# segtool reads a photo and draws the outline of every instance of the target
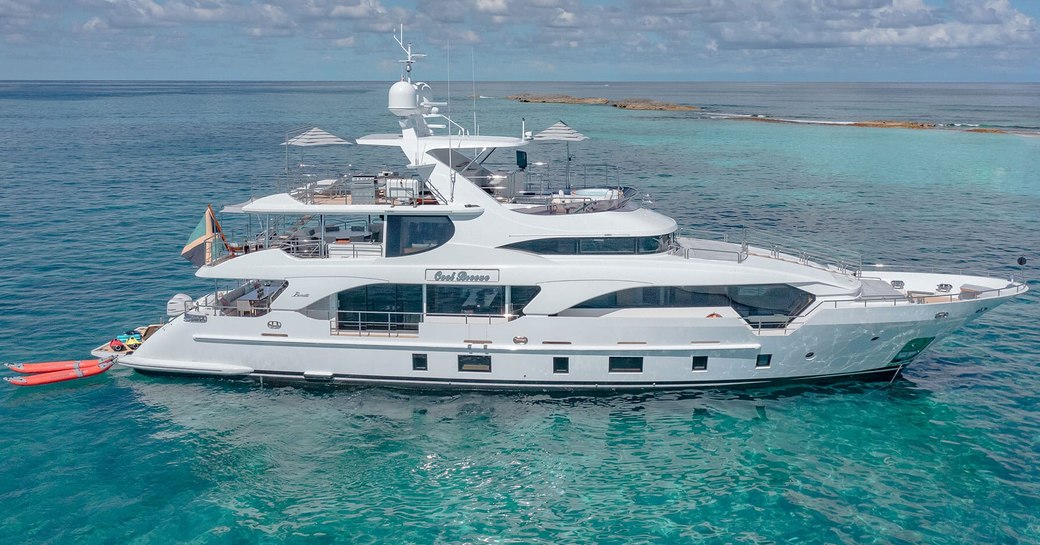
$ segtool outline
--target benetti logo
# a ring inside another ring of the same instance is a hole
[[[499,270],[426,270],[426,280],[430,282],[465,283],[475,283],[498,282],[499,278]]]

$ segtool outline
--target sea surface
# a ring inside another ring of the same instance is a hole
[[[481,134],[517,135],[563,120],[590,138],[569,148],[575,174],[583,164],[615,163],[625,185],[639,187],[652,207],[699,231],[752,227],[780,237],[859,252],[867,264],[978,271],[1029,280],[1033,289],[932,347],[892,383],[584,396],[534,393],[413,392],[376,388],[306,389],[227,381],[145,377],[120,367],[100,377],[36,388],[0,387],[0,543],[68,544],[465,543],[778,543],[911,544],[1040,543],[1040,283],[1040,85],[968,84],[476,83],[453,84],[446,112],[471,127],[475,108]],[[287,163],[332,162],[360,172],[403,167],[403,158],[393,151],[349,146],[289,153],[280,145],[289,129],[317,126],[344,137],[397,130],[385,106],[388,83],[0,82],[0,360],[16,362],[78,358],[124,329],[161,319],[169,296],[211,289],[178,254],[208,203],[218,207],[270,191]],[[658,99],[702,106],[698,112],[638,112],[599,106],[517,103],[500,97],[519,92]],[[838,125],[759,123],[738,116],[765,116],[822,123],[899,118],[940,124],[937,130],[874,129]],[[567,154],[560,144],[532,143],[530,160],[564,164]],[[979,126],[1012,132],[981,135],[958,129]],[[445,97],[446,84],[434,84],[435,96]]]

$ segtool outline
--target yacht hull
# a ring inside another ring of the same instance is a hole
[[[754,330],[739,318],[710,319],[701,314],[684,317],[593,317],[528,316],[502,323],[429,323],[412,332],[363,331],[345,334],[331,331],[329,321],[313,319],[292,311],[275,311],[263,317],[211,317],[203,324],[178,318],[165,326],[134,354],[121,358],[119,363],[146,373],[239,377],[281,382],[356,384],[442,389],[635,390],[744,386],[853,379],[890,380],[927,346],[1007,300],[1003,297],[942,303],[865,306],[857,308],[818,308],[794,329]],[[281,324],[276,334],[267,328],[271,320]],[[595,321],[595,328],[582,327],[590,320]]]

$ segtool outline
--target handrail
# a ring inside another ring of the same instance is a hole
[[[969,296],[965,296],[964,292],[941,294],[932,294],[916,296],[883,296],[860,297],[853,299],[842,299],[820,300],[796,316],[792,316],[790,321],[781,329],[785,335],[803,323],[818,309],[827,307],[832,309],[877,306],[926,304],[949,303],[964,301],[972,301],[1017,294],[1029,289],[1025,283],[1014,282],[1010,285],[1002,288],[996,288],[974,292]],[[772,329],[769,331],[782,331],[779,329]],[[761,333],[761,327],[755,331]]]
[[[793,237],[782,239],[749,228],[741,227],[739,262],[743,262],[750,255],[797,263],[819,269],[857,275],[862,268],[862,258],[856,252],[845,252],[831,248],[825,248],[817,244],[801,242]],[[715,240],[721,238],[721,242],[732,243],[728,233],[713,233],[685,228],[681,228],[678,235],[689,239],[714,240],[706,237],[715,236]],[[727,250],[707,248],[698,248],[703,251],[726,252]],[[791,242],[796,242],[803,248],[814,249],[809,251],[795,247]],[[689,233],[703,233],[700,237],[686,235]],[[683,254],[689,260],[689,254]]]
[[[402,331],[413,332],[418,331],[418,325],[422,322],[423,312],[371,311],[341,311],[335,311],[335,316],[330,319],[330,333],[334,335],[346,332],[371,335],[385,332],[386,336],[399,335]]]

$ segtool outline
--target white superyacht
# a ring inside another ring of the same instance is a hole
[[[186,253],[200,261],[197,276],[225,284],[200,298],[178,296],[169,302],[170,322],[144,331],[144,343],[117,361],[140,372],[417,387],[509,389],[648,389],[740,385],[851,378],[892,379],[930,344],[1027,289],[1024,283],[995,277],[864,269],[859,264],[748,241],[713,241],[682,236],[674,219],[641,207],[635,191],[613,182],[594,188],[539,177],[520,150],[512,173],[484,166],[493,150],[525,147],[529,138],[472,135],[441,113],[426,84],[411,80],[412,46],[397,39],[406,53],[404,75],[389,90],[389,108],[400,124],[400,133],[363,136],[355,143],[401,149],[411,175],[385,172],[377,176],[341,175],[288,185],[288,191],[252,200],[237,210],[260,220],[262,233],[239,245],[225,241],[210,211]],[[329,136],[311,130],[302,136],[319,139]],[[99,357],[111,355],[107,347],[96,352]]]

